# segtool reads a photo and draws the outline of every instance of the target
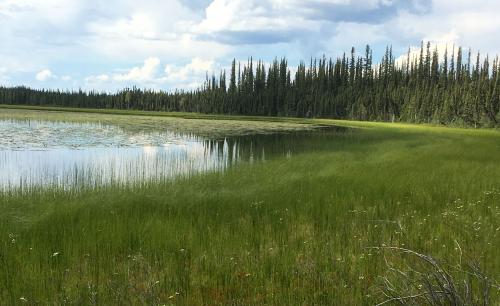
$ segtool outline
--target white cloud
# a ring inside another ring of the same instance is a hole
[[[214,60],[203,59],[198,57],[192,58],[191,61],[184,65],[170,64],[165,65],[165,69],[159,72],[161,63],[160,59],[155,57],[151,57],[144,60],[143,66],[130,68],[124,73],[115,72],[98,75],[92,75],[85,78],[86,87],[100,89],[113,88],[118,89],[134,85],[144,87],[157,89],[188,88],[195,88],[201,86],[205,79],[206,73],[210,74],[221,67],[217,65]]]
[[[311,56],[338,56],[355,44],[358,50],[368,43],[373,47],[376,60],[380,58],[386,45],[392,44],[396,56],[403,54],[409,45],[418,47],[421,40],[429,40],[437,44],[441,54],[441,46],[454,44],[481,49],[483,55],[500,53],[500,40],[496,39],[500,23],[497,13],[500,9],[500,2],[495,0],[295,0],[143,0],[139,2],[131,0],[70,0],[0,0],[0,66],[8,69],[0,73],[0,82],[16,85],[59,87],[101,86],[102,90],[119,88],[132,84],[165,88],[198,86],[205,78],[206,71],[212,72],[229,63],[232,58],[245,58],[252,56],[268,61],[277,56],[288,56],[293,67],[301,58],[306,60]],[[59,77],[50,71],[40,71],[40,67],[50,67],[54,72],[65,71]],[[156,56],[143,64],[137,64],[152,55]],[[168,64],[163,72],[159,59]],[[117,70],[117,67],[133,67],[127,70]],[[40,78],[49,82],[41,83]]]
[[[489,0],[472,1],[464,0],[449,1],[447,0],[433,0],[433,9],[429,14],[417,15],[410,12],[403,12],[395,19],[385,24],[386,31],[389,37],[395,37],[407,42],[413,40],[412,45],[417,43],[421,40],[434,42],[440,45],[446,44],[451,45],[456,44],[465,47],[479,48],[484,51],[492,53],[496,53],[500,52],[500,40],[491,38],[498,36],[498,29],[500,29],[500,20],[497,13],[500,9],[500,2]]]
[[[141,82],[150,80],[154,79],[161,61],[155,57],[150,57],[145,60],[142,67],[135,67],[131,69],[125,74],[115,74],[113,77],[114,80],[119,81],[134,81]]]
[[[103,82],[105,82],[109,80],[110,78],[107,74],[103,74],[98,76],[97,75],[96,80]]]
[[[129,39],[159,40],[166,39],[171,40],[176,38],[178,34],[171,32],[165,32],[158,30],[163,27],[156,22],[152,16],[145,13],[134,13],[129,17],[117,19],[110,22],[98,20],[100,21],[90,23],[87,28],[90,32],[111,39],[115,38],[122,39],[126,38]]]
[[[172,82],[176,82],[196,79],[198,78],[205,77],[206,73],[210,74],[213,72],[215,63],[213,60],[204,60],[198,57],[194,57],[191,62],[184,66],[178,67],[174,65],[166,65],[165,70],[165,80]]]
[[[262,44],[296,41],[309,42],[311,35],[316,40],[326,41],[339,30],[339,24],[346,23],[353,25],[374,24],[379,25],[388,20],[395,18],[401,10],[420,14],[428,9],[430,0],[313,0],[309,1],[297,0],[214,0],[206,9],[205,18],[193,27],[193,32],[215,40],[247,44],[264,43]]]
[[[51,71],[50,69],[45,69],[37,73],[35,77],[37,81],[43,82],[47,81],[55,77]]]
[[[206,15],[204,19],[193,27],[193,33],[206,34],[219,32],[238,31],[244,32],[269,30],[274,31],[292,31],[295,29],[306,29],[314,31],[319,29],[320,22],[308,19],[297,13],[303,5],[295,1],[272,0],[268,1],[256,0],[214,0],[206,9]],[[289,2],[293,2],[299,6],[294,8]]]
[[[144,0],[139,4],[132,0],[121,1],[115,5],[120,13],[115,13],[114,10],[104,9],[107,13],[103,18],[95,18],[83,24],[88,35],[80,42],[86,49],[91,50],[96,56],[110,58],[124,62],[135,62],[153,54],[159,54],[173,61],[184,61],[189,58],[209,54],[213,57],[226,55],[230,47],[216,42],[197,39],[191,29],[194,24],[201,20],[203,11],[195,12],[186,7],[185,1],[175,0],[158,1],[154,0]]]
[[[210,32],[230,29],[234,28],[233,24],[239,20],[244,22],[246,18],[242,18],[241,13],[248,12],[252,5],[252,1],[242,1],[238,0],[234,1],[222,0],[215,0],[206,8],[206,18],[194,29],[200,32]]]

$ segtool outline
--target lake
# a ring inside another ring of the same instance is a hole
[[[304,150],[319,149],[323,143],[328,142],[345,130],[340,128],[328,129],[306,126],[301,129],[297,127],[266,128],[259,130],[248,129],[241,128],[245,123],[238,122],[240,135],[234,135],[230,127],[222,125],[217,130],[214,119],[206,124],[202,121],[194,123],[189,120],[180,121],[174,124],[170,121],[160,122],[146,126],[143,121],[133,124],[134,118],[117,117],[124,121],[109,120],[110,116],[102,117],[71,114],[54,118],[44,113],[27,112],[25,116],[3,114],[0,118],[0,190],[29,189],[34,187],[55,186],[62,188],[86,187],[93,188],[109,184],[141,184],[153,181],[184,177],[207,171],[222,171],[233,165],[243,162],[253,163],[278,156],[290,156]],[[192,124],[202,124],[196,129]],[[151,118],[149,122],[162,119]],[[187,129],[183,133],[183,123]],[[207,133],[211,128],[213,133]]]

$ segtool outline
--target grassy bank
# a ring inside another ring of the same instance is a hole
[[[334,122],[362,127],[359,131],[339,136],[338,141],[322,145],[321,149],[253,165],[241,165],[226,172],[201,175],[188,179],[136,188],[109,187],[99,191],[63,192],[59,190],[40,191],[25,195],[0,195],[0,304],[57,305],[142,305],[371,305],[386,299],[380,290],[388,285],[382,277],[393,284],[405,286],[393,271],[407,272],[407,278],[418,277],[419,258],[386,247],[409,249],[432,256],[455,278],[469,282],[474,294],[481,295],[482,284],[474,277],[459,270],[473,262],[493,278],[500,279],[500,134],[496,132],[351,122]],[[493,304],[500,302],[498,290],[492,290],[489,297]],[[329,124],[335,121],[316,121]]]

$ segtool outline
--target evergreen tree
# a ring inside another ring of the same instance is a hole
[[[308,67],[301,61],[293,76],[286,58],[276,59],[267,68],[261,60],[255,62],[251,57],[243,64],[232,59],[228,82],[226,82],[226,71],[222,71],[216,76],[207,72],[205,82],[201,87],[194,90],[176,90],[172,92],[141,90],[135,87],[127,88],[113,94],[91,91],[36,90],[25,87],[0,87],[0,103],[23,105],[46,105],[72,107],[194,112],[229,114],[313,117],[366,120],[425,122],[438,122],[444,124],[464,124],[477,127],[498,125],[500,106],[499,61],[497,56],[490,64],[489,56],[483,59],[478,51],[474,66],[470,47],[464,64],[462,47],[453,47],[450,59],[447,48],[441,62],[437,49],[422,41],[419,54],[412,58],[410,48],[403,63],[397,65],[390,45],[378,65],[374,65],[371,48],[367,44],[363,56],[357,56],[353,47],[350,54],[334,59],[324,56],[318,59],[312,58]]]

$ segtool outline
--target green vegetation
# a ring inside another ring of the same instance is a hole
[[[233,60],[227,81],[226,71],[222,71],[219,77],[209,77],[201,88],[192,91],[178,90],[172,92],[132,89],[125,89],[117,93],[73,91],[36,90],[23,87],[8,88],[0,87],[0,103],[15,105],[56,106],[88,108],[186,112],[218,114],[324,118],[381,121],[396,121],[464,126],[497,126],[500,119],[500,94],[499,59],[479,54],[473,56],[470,50],[465,54],[460,46],[447,51],[441,57],[436,48],[422,42],[420,50],[409,50],[404,60],[397,62],[391,48],[387,47],[385,54],[378,64],[374,64],[371,47],[367,46],[362,56],[358,56],[353,48],[349,54],[336,59],[330,58],[311,59],[309,64],[301,62],[292,73],[286,58],[276,59],[266,67],[263,61],[254,62],[252,58],[242,64]]]
[[[115,110],[83,109],[61,108],[42,107],[38,108],[0,105],[0,119],[63,121],[74,122],[92,122],[116,126],[127,131],[135,133],[140,132],[148,132],[166,130],[188,134],[192,133],[201,136],[205,136],[213,138],[229,136],[235,136],[251,134],[266,134],[287,131],[311,130],[319,125],[311,120],[287,118],[275,118],[275,120],[267,120],[263,117],[226,116],[180,113],[176,113]]]
[[[312,146],[309,151],[252,165],[244,163],[223,173],[211,173],[169,182],[152,182],[139,187],[107,186],[100,190],[34,190],[27,194],[7,193],[0,195],[0,304],[55,305],[127,305],[134,304],[167,305],[372,305],[399,294],[417,294],[425,280],[421,273],[429,268],[431,277],[436,274],[431,265],[420,268],[421,258],[388,247],[407,249],[436,258],[460,287],[456,296],[460,297],[464,287],[470,288],[475,300],[487,299],[493,305],[500,302],[499,290],[493,287],[486,297],[482,294],[500,274],[500,133],[492,130],[467,130],[405,125],[315,120],[317,124],[337,124],[362,127],[350,133],[340,133],[337,140]],[[468,263],[490,276],[487,280],[467,273]],[[432,284],[437,292],[443,275],[438,273]],[[394,271],[415,270],[402,275]]]
[[[167,117],[183,119],[193,119],[220,120],[254,121],[269,122],[281,122],[304,123],[311,124],[313,120],[304,118],[276,117],[263,116],[231,115],[205,114],[192,112],[178,112],[156,111],[113,109],[91,108],[60,107],[50,106],[17,105],[4,104],[0,104],[0,109],[5,110],[27,110],[43,112],[57,112],[72,113],[97,114],[122,115],[133,116],[163,117]],[[3,116],[6,117],[10,115],[6,112]],[[0,114],[2,117],[3,110]],[[93,118],[90,115],[89,118]]]

